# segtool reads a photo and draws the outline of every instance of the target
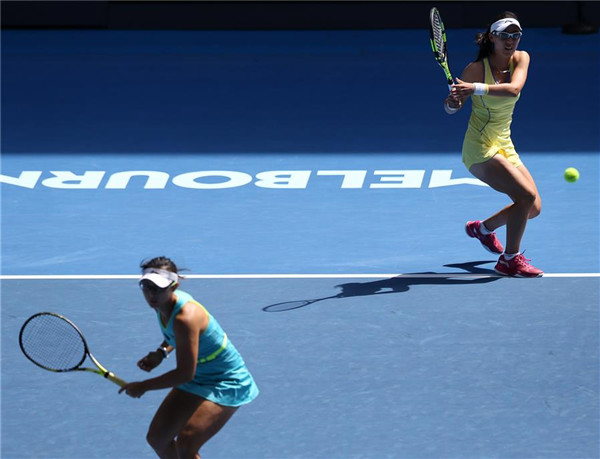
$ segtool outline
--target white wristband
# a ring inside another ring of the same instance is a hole
[[[474,95],[476,95],[480,96],[488,94],[489,90],[489,86],[487,84],[483,83],[473,83],[474,87]]]
[[[455,108],[451,107],[446,103],[444,103],[444,108],[447,114],[455,114],[459,109],[460,108]]]

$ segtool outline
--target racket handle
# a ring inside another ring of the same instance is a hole
[[[107,372],[104,376],[109,380],[114,383],[122,387],[127,384],[127,383],[115,375],[111,372]]]

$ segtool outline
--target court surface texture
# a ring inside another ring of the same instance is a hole
[[[25,319],[39,310],[62,313],[80,326],[97,360],[128,382],[145,378],[135,362],[162,341],[153,312],[144,301],[136,281],[142,259],[165,254],[187,269],[182,286],[214,314],[244,357],[262,392],[201,450],[206,458],[593,458],[599,457],[599,273],[600,36],[565,36],[557,29],[526,29],[520,47],[532,55],[529,76],[515,112],[512,137],[523,160],[535,179],[542,197],[542,214],[529,222],[521,248],[546,275],[538,279],[499,278],[492,270],[497,259],[464,233],[465,221],[485,218],[510,201],[472,178],[461,162],[460,152],[469,109],[450,117],[441,108],[447,90],[424,29],[406,31],[220,32],[190,31],[2,31],[1,457],[6,458],[154,458],[145,440],[146,429],[166,391],[151,392],[136,400],[117,393],[117,386],[88,373],[52,374],[32,365],[19,351],[18,332]],[[449,30],[450,66],[456,75],[475,57],[474,30]],[[578,167],[582,177],[574,184],[561,178],[566,167]],[[304,306],[278,312],[281,302],[319,300]],[[156,371],[174,367],[172,358]]]

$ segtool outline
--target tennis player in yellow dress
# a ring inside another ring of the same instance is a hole
[[[519,250],[528,219],[538,216],[541,210],[541,200],[534,180],[517,153],[511,139],[511,125],[513,111],[526,82],[530,58],[528,52],[516,50],[522,35],[522,29],[516,15],[510,12],[505,12],[494,20],[485,32],[477,35],[479,50],[478,58],[466,67],[444,102],[446,113],[453,114],[462,107],[466,99],[470,97],[472,102],[472,111],[463,143],[462,154],[463,161],[470,173],[496,190],[509,196],[513,202],[483,221],[469,221],[466,225],[466,232],[470,237],[478,239],[487,250],[500,255],[494,270],[501,275],[519,277],[540,277],[544,273],[530,264]],[[493,231],[506,224],[506,247],[504,248]]]

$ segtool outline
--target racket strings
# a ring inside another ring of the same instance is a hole
[[[85,344],[79,333],[70,323],[58,316],[43,314],[32,318],[23,329],[20,337],[23,350],[28,357],[37,364],[45,368],[57,371],[64,371],[73,369],[79,366],[85,358],[86,351]]]
[[[434,14],[432,20],[432,26],[434,41],[437,53],[441,56],[443,56],[445,52],[444,39],[443,35],[443,31],[441,19],[438,14]]]

